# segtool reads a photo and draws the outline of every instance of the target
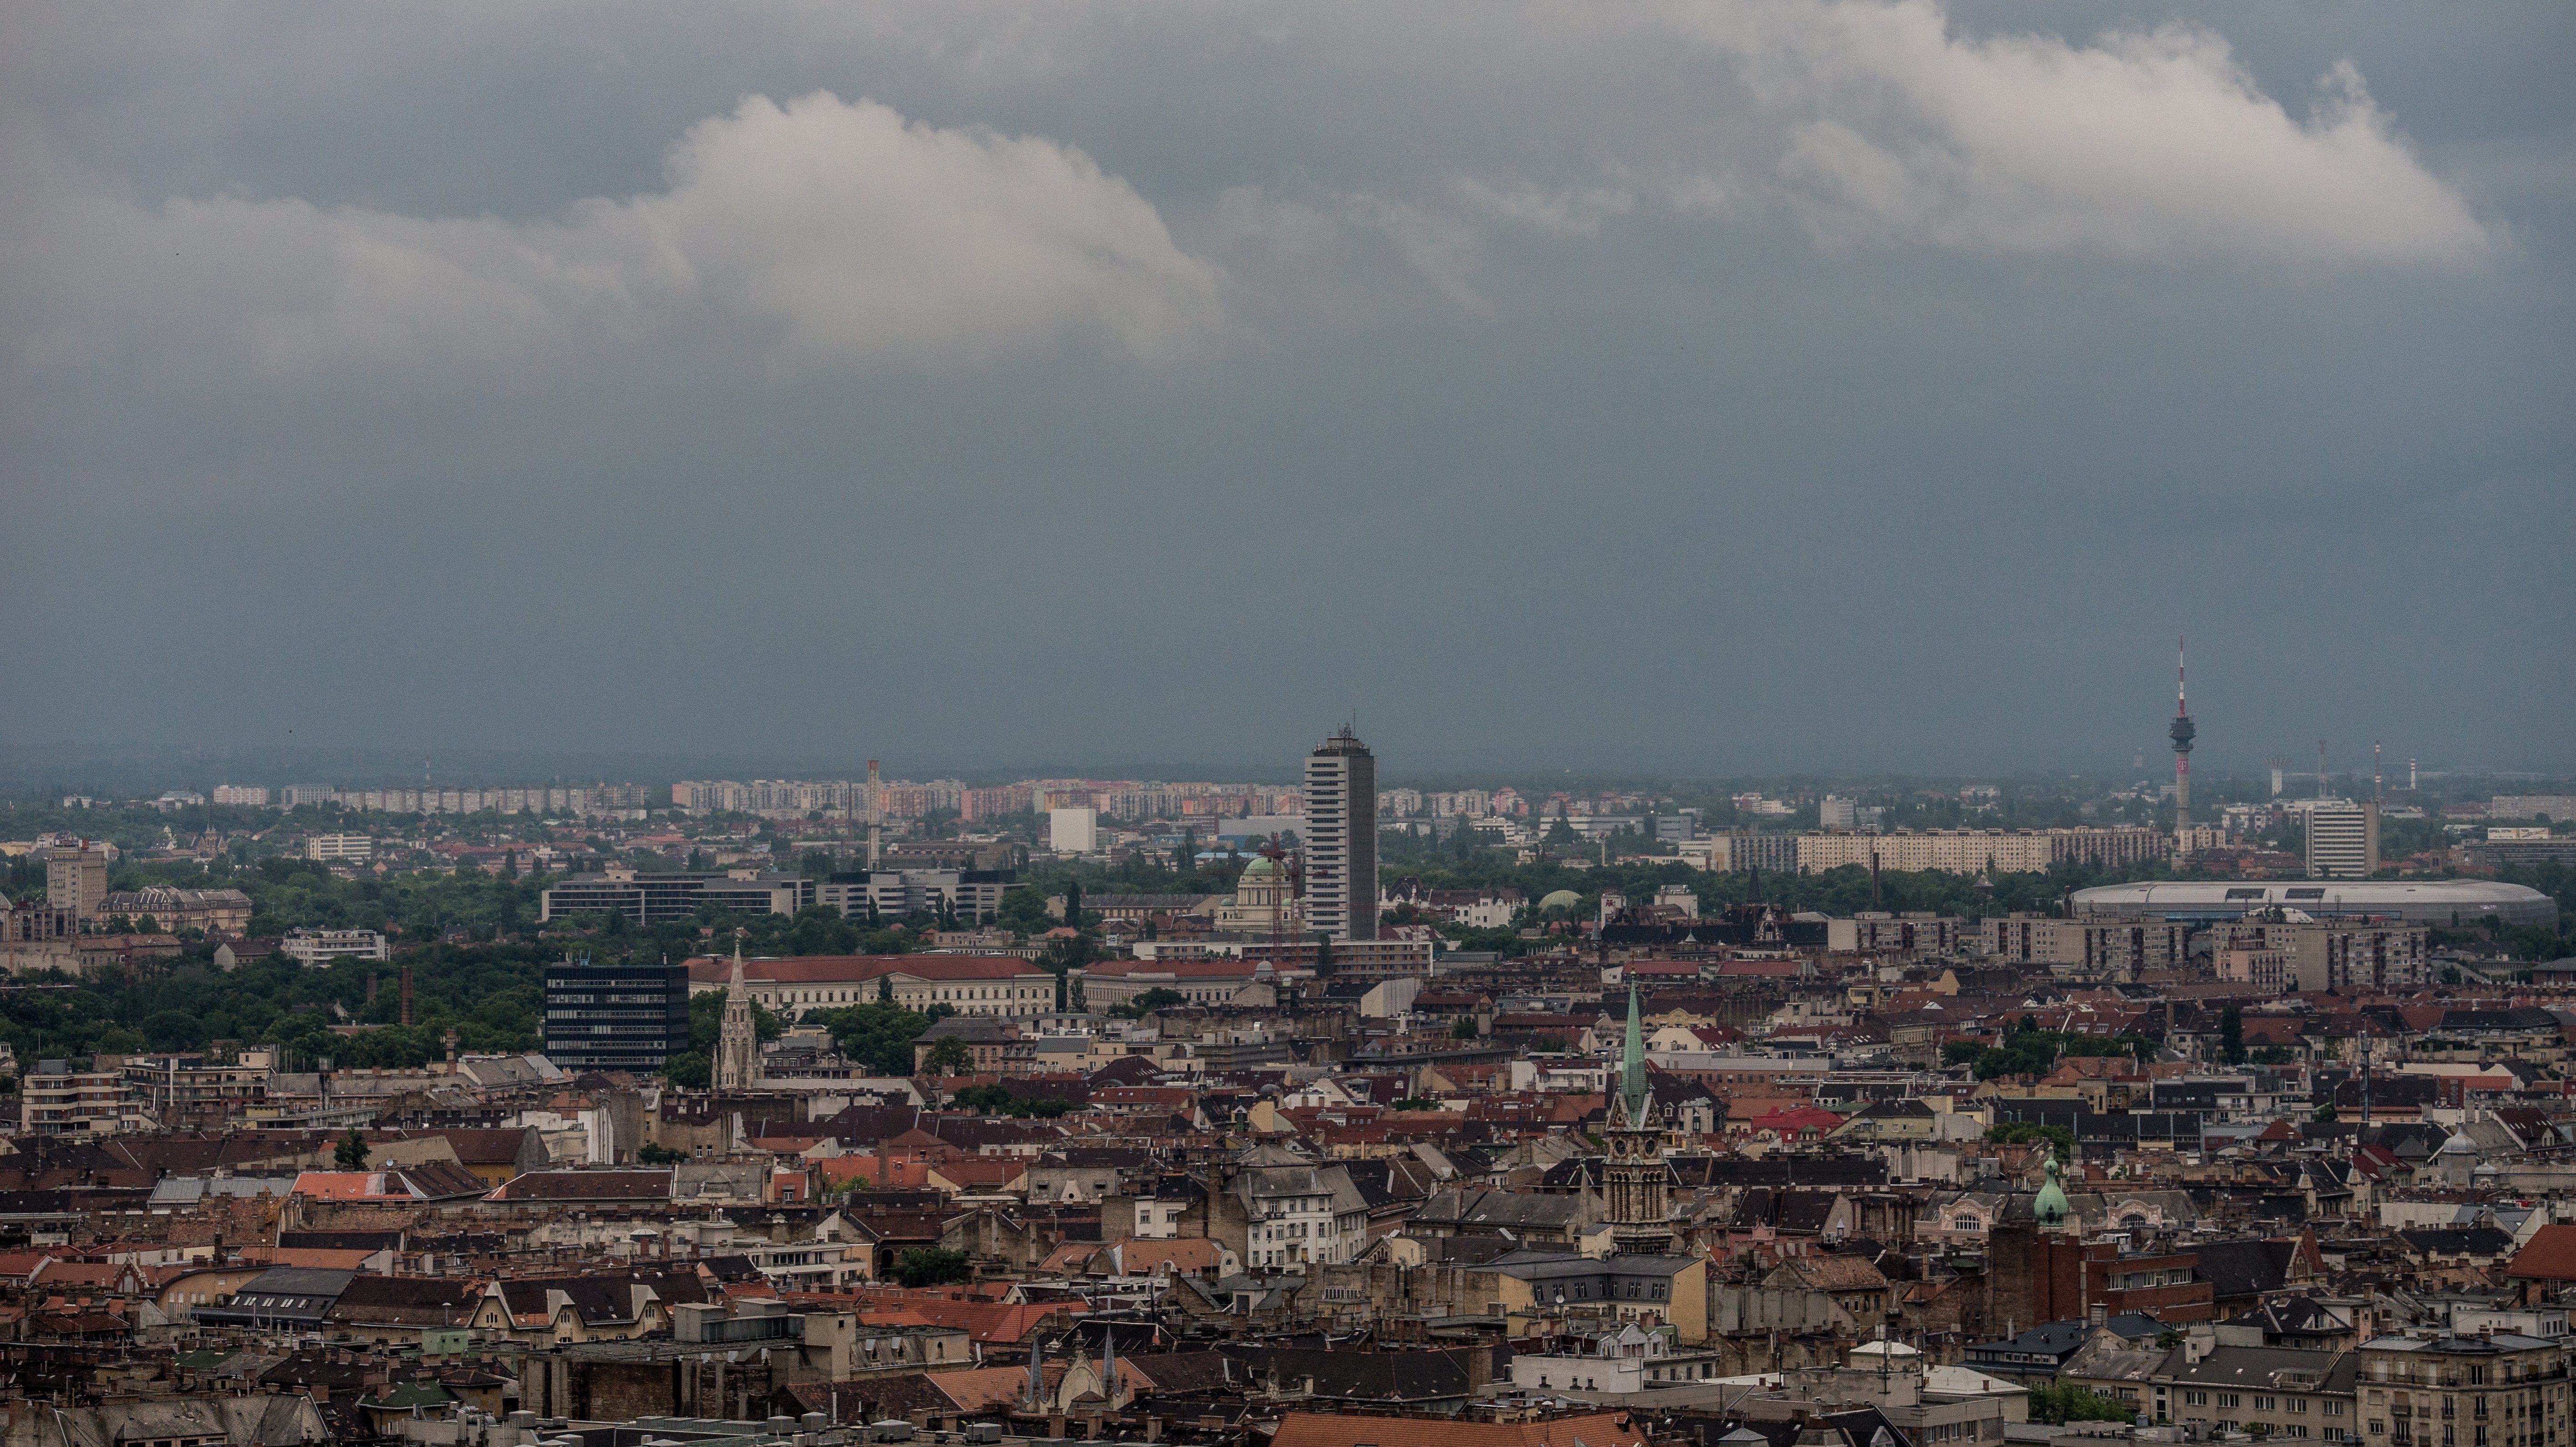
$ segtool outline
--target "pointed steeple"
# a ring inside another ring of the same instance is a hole
[[[1622,1056],[1622,1094],[1627,1103],[1631,1119],[1636,1119],[1644,1104],[1647,1088],[1642,1038],[1641,1010],[1637,985],[1632,980]]]
[[[741,949],[741,938],[738,933],[728,990],[712,1072],[712,1084],[718,1090],[739,1090],[755,1085],[759,1070],[758,1040]]]

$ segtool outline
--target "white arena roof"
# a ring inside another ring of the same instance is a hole
[[[2100,918],[2227,919],[2258,909],[2285,908],[2321,917],[2368,915],[2447,927],[2473,925],[2493,916],[2508,924],[2553,924],[2559,911],[2552,897],[2525,886],[2487,881],[2288,880],[2282,881],[2147,882],[2093,887],[2072,893],[2072,914]]]

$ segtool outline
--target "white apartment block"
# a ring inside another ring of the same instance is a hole
[[[21,1083],[21,1132],[30,1135],[83,1138],[152,1129],[154,1123],[145,1115],[136,1092],[128,1086],[118,1071],[74,1072],[64,1061],[43,1061]]]
[[[264,807],[269,803],[270,790],[264,786],[245,786],[219,785],[212,790],[212,802],[217,805]]]
[[[383,933],[367,930],[314,930],[289,932],[278,945],[278,952],[308,967],[343,958],[355,958],[382,961],[390,958],[388,943]]]
[[[304,857],[311,861],[363,861],[371,859],[374,841],[370,836],[357,834],[326,834],[310,836],[304,841]]]
[[[2576,818],[2576,796],[2564,795],[2544,796],[2495,796],[2488,803],[2488,817],[2495,819],[2528,819],[2545,818],[2553,822],[2564,822]]]
[[[2310,878],[2366,878],[2379,868],[2379,814],[2376,802],[2356,804],[2339,801],[2323,801],[2306,810],[2306,871]]]
[[[1048,843],[1051,850],[1058,854],[1088,855],[1098,848],[1097,832],[1098,812],[1091,807],[1058,807],[1048,811]]]
[[[1901,872],[1998,873],[2036,873],[2064,860],[2116,865],[2165,857],[2174,846],[2170,834],[2146,828],[2076,828],[2041,830],[1900,831],[1884,834],[1814,832],[1795,836],[1796,869],[1805,874],[1847,866],[1869,867],[1874,856],[1880,870]]]
[[[649,804],[644,786],[631,784],[584,787],[424,788],[346,789],[328,786],[289,785],[279,791],[282,806],[291,809],[305,805],[336,805],[353,811],[398,813],[457,814],[482,812],[581,815],[640,810]]]

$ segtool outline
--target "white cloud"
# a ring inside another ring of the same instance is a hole
[[[1461,199],[1473,210],[1559,237],[1591,237],[1599,235],[1605,220],[1630,213],[1637,203],[1634,194],[1623,186],[1570,187],[1551,190],[1526,182],[1507,190],[1473,178],[1462,178],[1454,184]]]
[[[374,362],[522,369],[559,365],[583,350],[664,342],[743,346],[772,364],[872,360],[935,369],[1073,341],[1149,358],[1185,346],[1217,319],[1218,274],[1175,245],[1155,207],[1080,151],[1045,139],[910,124],[887,106],[817,93],[782,106],[759,97],[693,127],[667,158],[665,189],[628,198],[584,200],[555,219],[416,218],[363,208],[222,197],[144,207],[51,184],[55,201],[12,227],[20,262],[7,305],[22,366],[140,347],[212,368],[276,378]]]
[[[1934,0],[1768,0],[1678,11],[1679,22],[1735,58],[1760,108],[1789,126],[1780,172],[1794,206],[1819,237],[1837,243],[1920,243],[2018,253],[2086,253],[2142,260],[2235,257],[2298,265],[2465,264],[2486,253],[2490,237],[2457,191],[2423,167],[2347,63],[2333,68],[2304,121],[2261,92],[2219,35],[2187,26],[2110,34],[2084,46],[2042,35],[1956,36]]]

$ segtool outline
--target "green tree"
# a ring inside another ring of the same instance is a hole
[[[2239,1065],[2246,1062],[2248,1053],[2244,1040],[2241,1013],[2237,1007],[2229,1006],[2222,1011],[2220,1049],[2225,1062],[2231,1065]]]
[[[945,1036],[932,1044],[922,1059],[921,1070],[923,1074],[950,1076],[962,1075],[973,1068],[972,1054],[965,1042],[954,1036]]]
[[[995,915],[996,923],[1022,936],[1042,935],[1053,923],[1046,915],[1044,898],[1041,890],[1023,885],[1011,888],[1003,894]]]
[[[370,1146],[358,1130],[352,1127],[334,1147],[334,1160],[339,1169],[352,1172],[365,1170],[371,1154]]]
[[[1453,1023],[1449,1033],[1452,1039],[1471,1041],[1482,1037],[1474,1016],[1463,1016]]]
[[[706,1090],[712,1085],[712,1069],[710,1057],[706,1053],[692,1050],[670,1056],[665,1059],[661,1072],[662,1076],[676,1088],[691,1090]]]
[[[648,1142],[638,1149],[637,1156],[639,1163],[647,1165],[670,1165],[679,1163],[688,1159],[685,1153],[656,1143]]]
[[[1156,986],[1120,1004],[1112,1007],[1105,1013],[1122,1018],[1136,1019],[1158,1011],[1187,1003],[1186,997],[1177,990]]]
[[[2053,1154],[2062,1161],[2072,1161],[2075,1149],[2075,1139],[2068,1127],[2030,1122],[2007,1122],[1991,1128],[1986,1139],[1999,1144],[2023,1144],[2044,1141],[2050,1144]]]
[[[2032,1387],[2029,1392],[2028,1409],[2030,1421],[2061,1424],[2076,1421],[2131,1421],[2137,1416],[2136,1409],[2071,1382],[2057,1381]]]
[[[967,1281],[972,1274],[968,1257],[962,1252],[937,1248],[915,1248],[904,1251],[896,1262],[895,1277],[902,1287],[915,1289]]]
[[[880,1076],[906,1076],[913,1073],[913,1043],[933,1021],[927,1014],[915,1013],[883,999],[876,1003],[829,1008],[808,1013],[807,1021],[829,1031],[842,1054]]]
[[[1079,930],[1085,925],[1082,903],[1082,887],[1079,879],[1070,879],[1066,882],[1063,924]]]

